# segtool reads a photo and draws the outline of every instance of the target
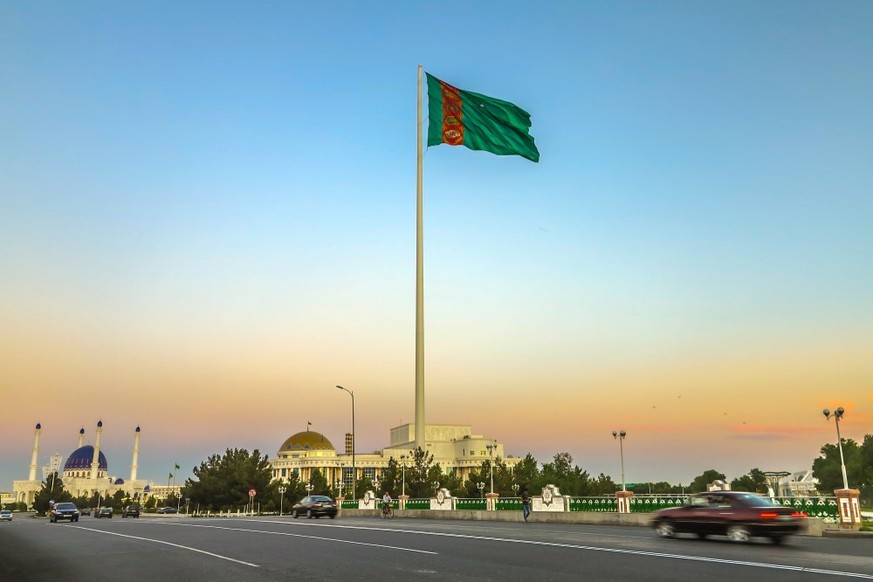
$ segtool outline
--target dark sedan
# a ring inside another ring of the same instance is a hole
[[[768,537],[775,543],[780,543],[788,536],[796,533],[806,527],[806,514],[779,505],[767,498],[753,493],[734,491],[713,491],[693,495],[687,504],[681,507],[665,509],[656,513],[652,521],[652,525],[659,536],[667,538],[674,537],[680,533],[694,534],[701,538],[711,535],[726,535],[731,541],[746,542],[753,536]]]
[[[139,518],[140,514],[140,510],[138,506],[132,505],[124,508],[122,514],[123,518],[131,517],[135,518]]]
[[[104,507],[96,508],[94,515],[95,518],[113,518],[113,507]]]
[[[318,495],[311,495],[304,498],[292,507],[291,512],[295,519],[301,515],[305,515],[309,518],[317,518],[323,516],[327,516],[334,520],[337,514],[337,503],[328,496]]]
[[[76,505],[71,502],[60,502],[52,505],[49,514],[49,520],[53,523],[64,520],[68,520],[72,522],[78,522],[80,514]]]

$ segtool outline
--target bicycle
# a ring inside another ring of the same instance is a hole
[[[392,519],[394,516],[394,512],[391,506],[387,503],[383,503],[382,506],[380,517],[384,519],[385,518]]]

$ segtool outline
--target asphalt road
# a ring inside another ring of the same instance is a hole
[[[810,580],[873,579],[873,540],[793,537],[782,547],[763,541],[737,545],[724,539],[660,539],[646,528],[554,524],[362,518],[319,519],[267,518],[225,518],[145,517],[138,519],[95,519],[83,516],[78,523],[56,523],[28,517],[0,524],[0,581],[164,581],[381,580],[493,580],[503,582],[526,580],[676,580],[797,582]]]

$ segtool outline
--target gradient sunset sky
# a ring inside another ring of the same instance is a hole
[[[873,2],[747,1],[743,2],[142,2],[7,2],[0,5],[0,252],[0,491],[27,477],[35,423],[43,423],[40,461],[73,451],[81,426],[90,444],[100,418],[111,475],[129,478],[134,427],[142,426],[139,475],[162,483],[177,462],[180,482],[207,456],[236,446],[273,454],[287,437],[311,424],[340,448],[350,425],[350,400],[337,383],[356,391],[358,449],[365,453],[387,445],[390,427],[414,420],[416,66],[459,87],[514,102],[531,113],[541,163],[441,145],[427,149],[424,160],[427,421],[462,424],[505,442],[509,455],[532,453],[542,462],[565,450],[587,471],[620,477],[619,449],[610,432],[624,428],[626,480],[686,482],[710,467],[736,478],[751,469],[802,471],[837,434],[820,409],[844,406],[843,436],[860,441],[873,425]]]

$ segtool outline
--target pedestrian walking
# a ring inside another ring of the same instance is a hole
[[[523,489],[521,496],[523,515],[525,521],[527,522],[531,512],[531,499],[527,489]]]

